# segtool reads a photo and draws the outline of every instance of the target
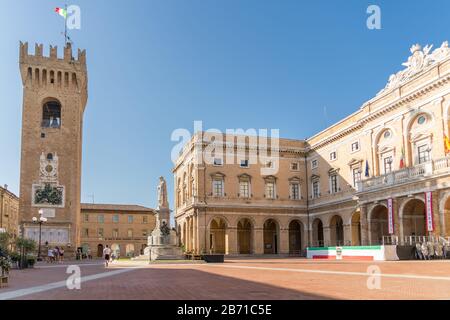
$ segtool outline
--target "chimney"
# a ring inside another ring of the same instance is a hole
[[[6,183],[4,186],[5,191],[6,190],[8,190],[8,185]]]

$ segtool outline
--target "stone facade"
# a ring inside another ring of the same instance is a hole
[[[32,223],[32,218],[38,216],[39,209],[43,209],[44,216],[48,217],[48,222],[43,225],[43,242],[65,247],[68,255],[74,253],[72,249],[80,245],[80,201],[83,115],[87,101],[87,72],[85,51],[78,51],[77,60],[73,57],[70,43],[64,49],[63,58],[58,58],[57,47],[50,47],[49,57],[43,55],[43,45],[36,45],[34,55],[28,53],[28,43],[21,43],[19,64],[23,83],[23,105],[20,188],[19,223],[25,237],[38,239],[38,227]]]
[[[308,246],[377,244],[397,238],[400,242],[420,236],[450,237],[450,163],[449,150],[445,148],[444,137],[450,137],[450,50],[446,41],[440,48],[413,46],[408,61],[403,64],[406,68],[390,77],[388,85],[372,99],[362,105],[358,111],[305,141],[280,139],[278,146],[269,145],[270,152],[276,150],[279,154],[279,169],[272,175],[262,174],[261,167],[267,165],[262,161],[242,167],[240,160],[208,162],[205,157],[198,158],[208,149],[228,154],[227,143],[238,140],[238,136],[197,133],[181,152],[173,170],[174,174],[176,221],[181,240],[188,251],[234,254],[297,254]],[[246,152],[262,145],[248,138],[243,145],[235,142],[233,146],[235,153]],[[425,192],[431,192],[433,221],[426,225]],[[391,219],[388,214],[388,204],[392,204]]]
[[[19,200],[17,196],[8,190],[6,184],[4,187],[0,187],[0,230],[12,234],[15,238],[19,233],[19,225],[18,221],[19,211]]]
[[[147,240],[152,231],[155,227],[155,216],[156,212],[152,209],[135,205],[92,204],[81,204],[81,223],[80,227],[81,233],[81,246],[86,254],[89,248],[93,257],[101,257],[106,244],[118,255],[122,257],[131,256],[136,256],[142,254],[147,244]]]

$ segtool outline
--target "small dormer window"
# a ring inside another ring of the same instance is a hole
[[[52,161],[53,159],[53,154],[52,153],[48,153],[47,155],[47,159],[48,161]]]

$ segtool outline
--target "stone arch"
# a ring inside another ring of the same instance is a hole
[[[58,99],[48,98],[43,100],[42,109],[42,117],[41,126],[44,128],[61,128],[62,110],[62,105]]]
[[[100,258],[103,256],[103,252],[104,248],[103,244],[98,244],[97,247],[97,257]]]
[[[333,246],[343,246],[344,244],[344,231],[343,220],[341,216],[339,215],[336,215],[332,216],[329,222],[330,234],[330,244]]]
[[[377,175],[385,174],[384,161],[385,161],[392,157],[392,162],[390,162],[392,167],[394,165],[394,161],[393,157],[395,156],[395,141],[394,137],[397,133],[393,126],[385,126],[379,130],[376,134],[374,139],[375,153],[375,159],[374,170]],[[390,131],[391,135],[389,138],[384,138],[385,133]]]
[[[289,254],[294,255],[300,255],[303,247],[303,241],[302,237],[304,232],[304,227],[302,222],[298,219],[292,219],[289,223],[288,227],[289,235]]]
[[[121,248],[119,244],[115,243],[113,243],[110,248],[111,249],[113,256],[114,254],[116,258],[120,256]]]
[[[376,245],[382,244],[384,236],[389,236],[388,217],[388,207],[384,204],[375,204],[371,209],[368,216],[369,234],[370,245],[378,244]]]
[[[405,128],[404,136],[407,137],[408,142],[406,146],[407,152],[407,160],[410,165],[416,165],[421,160],[418,160],[418,149],[420,146],[427,145],[430,151],[428,153],[431,159],[432,145],[432,137],[431,133],[433,130],[432,126],[435,122],[435,117],[433,113],[425,110],[419,109],[412,113],[408,119]],[[417,121],[420,116],[426,116],[427,122],[423,127],[423,129],[418,130],[414,130],[414,126],[419,127]]]
[[[357,246],[362,245],[361,226],[361,215],[359,209],[352,214],[350,221],[351,229],[351,242],[352,246]]]
[[[448,237],[450,237],[450,191],[444,193],[441,197],[439,205],[440,226],[441,234],[442,235]]]
[[[134,244],[130,244],[130,243],[126,245],[126,249],[125,252],[127,257],[133,257],[135,254],[135,248]]]
[[[249,254],[253,253],[253,237],[254,223],[248,218],[244,217],[239,219],[237,223],[237,249],[239,254]]]
[[[227,253],[227,237],[226,237],[228,225],[227,221],[223,217],[217,216],[210,220],[209,226],[210,234],[210,250],[212,253],[223,254]]]
[[[416,236],[427,236],[426,224],[425,201],[423,198],[417,196],[412,198],[409,198],[403,202],[399,211],[400,213],[401,231],[404,237]]]
[[[264,221],[263,227],[264,249],[264,254],[278,254],[279,250],[280,230],[280,224],[278,220],[274,218],[269,218]]]
[[[322,220],[320,218],[316,218],[313,220],[312,227],[312,237],[313,243],[311,244],[315,247],[320,247],[324,246],[324,229]]]

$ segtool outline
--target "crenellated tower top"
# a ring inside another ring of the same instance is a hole
[[[42,44],[35,44],[35,53],[30,55],[28,42],[20,42],[20,48],[19,61],[23,86],[31,90],[44,90],[47,92],[74,93],[81,94],[83,107],[87,101],[87,76],[86,51],[78,49],[78,55],[76,59],[73,55],[72,46],[69,42],[64,48],[62,58],[58,58],[58,50],[57,46],[50,46],[48,56],[44,55],[44,48]]]

